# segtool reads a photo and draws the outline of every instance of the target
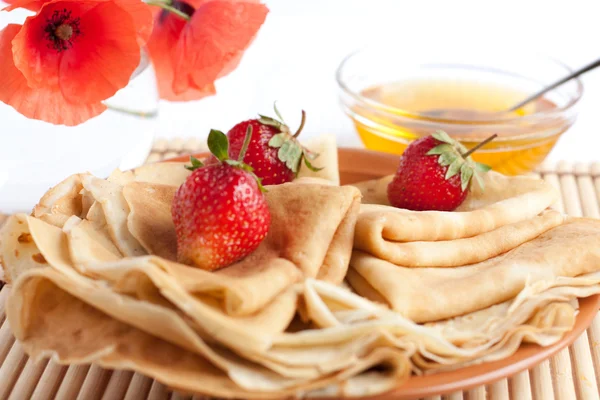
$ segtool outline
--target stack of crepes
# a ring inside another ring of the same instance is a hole
[[[473,191],[458,212],[411,212],[385,206],[385,180],[339,187],[335,143],[328,138],[308,146],[321,153],[320,164],[327,167],[314,177],[302,177],[293,183],[269,187],[266,195],[272,218],[269,234],[257,250],[246,259],[213,273],[175,262],[176,244],[170,209],[173,193],[188,175],[181,163],[153,164],[128,172],[116,171],[106,180],[86,174],[73,175],[50,190],[30,215],[13,215],[1,231],[0,253],[6,277],[12,284],[6,312],[13,332],[33,358],[51,357],[62,364],[96,363],[105,367],[136,370],[181,391],[223,397],[260,398],[357,396],[385,392],[401,385],[411,375],[506,357],[515,352],[523,341],[550,345],[572,328],[577,311],[577,298],[600,292],[600,225],[599,221],[567,218],[546,209],[556,200],[557,193],[543,181],[487,174],[485,192]]]

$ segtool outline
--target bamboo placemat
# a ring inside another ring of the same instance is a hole
[[[200,400],[201,396],[188,396],[167,390],[163,385],[139,374],[128,371],[109,371],[96,366],[60,366],[51,361],[45,361],[35,364],[25,355],[19,343],[14,340],[5,317],[4,306],[9,289],[5,288],[0,291],[0,399],[18,400],[27,399],[45,399],[112,400],[127,399],[176,400],[191,399]],[[483,386],[464,392],[458,392],[445,396],[433,396],[426,400],[522,400],[548,400],[599,399],[600,365],[600,316],[596,316],[590,328],[579,337],[573,345],[532,369],[490,385]],[[563,197],[556,208],[571,215],[600,218],[600,163],[588,164],[559,163],[541,167],[537,174],[560,189]],[[148,160],[150,162],[203,150],[205,146],[197,139],[176,139],[169,141],[158,139]],[[0,214],[0,224],[6,218]]]

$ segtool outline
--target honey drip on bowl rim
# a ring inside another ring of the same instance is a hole
[[[509,113],[503,112],[526,97],[528,93],[513,88],[483,82],[447,80],[417,80],[389,83],[368,88],[362,91],[362,96],[386,107],[385,111],[378,110],[376,106],[355,106],[351,114],[360,137],[367,148],[397,154],[401,154],[412,140],[441,129],[458,139],[469,148],[495,133],[499,135],[497,139],[472,155],[475,160],[489,165],[498,172],[513,175],[529,172],[544,160],[561,135],[572,123],[565,118],[519,118],[540,112],[556,110],[556,104],[547,98],[543,97],[516,112]],[[499,117],[507,121],[490,125],[488,121],[497,121]]]

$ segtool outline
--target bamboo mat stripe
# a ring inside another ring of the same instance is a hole
[[[4,287],[0,292],[0,399],[18,400],[25,399],[43,400],[47,399],[108,400],[135,400],[139,399],[160,400],[202,400],[202,396],[191,396],[170,391],[163,385],[145,376],[129,371],[115,371],[105,370],[97,366],[61,366],[46,360],[34,363],[25,355],[19,343],[14,340],[5,317],[4,307],[9,289]],[[577,339],[573,345],[528,371],[524,371],[508,379],[504,379],[490,385],[482,386],[463,392],[457,392],[444,396],[431,396],[425,400],[546,400],[599,399],[600,370],[600,314],[594,320],[590,328]],[[555,208],[570,215],[600,218],[600,163],[587,164],[561,162],[541,166],[535,174],[549,182],[559,189],[562,195]],[[152,162],[185,154],[204,151],[206,146],[196,138],[157,140],[147,161]],[[7,216],[0,215],[0,226]]]

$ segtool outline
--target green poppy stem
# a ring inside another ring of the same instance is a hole
[[[186,20],[187,21],[189,21],[191,17],[185,13],[171,6],[171,5],[164,2],[151,0],[146,2],[149,5],[158,7],[168,11]]]

